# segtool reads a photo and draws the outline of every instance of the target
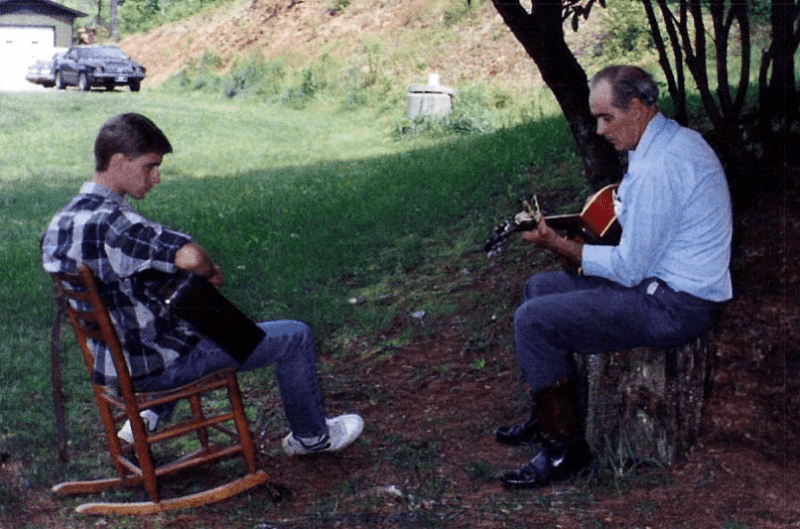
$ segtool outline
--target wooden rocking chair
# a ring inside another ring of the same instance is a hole
[[[256,455],[243,404],[235,368],[223,369],[174,390],[155,393],[135,393],[123,351],[107,310],[100,296],[96,279],[88,267],[82,266],[77,274],[52,274],[57,294],[67,300],[67,312],[82,352],[91,379],[95,360],[88,346],[89,339],[105,342],[111,352],[119,383],[118,392],[91,381],[107,438],[113,464],[118,474],[116,478],[58,484],[51,489],[58,494],[95,494],[118,487],[143,484],[151,501],[126,503],[86,503],[77,507],[77,512],[89,514],[113,513],[127,515],[149,514],[177,508],[194,507],[226,499],[267,481],[268,475],[257,467]],[[159,490],[159,480],[165,475],[194,466],[208,464],[221,458],[239,454],[244,458],[247,472],[244,476],[201,492],[170,499],[162,499]],[[139,413],[154,406],[188,399],[191,409],[191,418],[157,432],[148,432]],[[198,450],[156,465],[151,446],[164,441],[186,435],[198,437]],[[201,395],[226,389],[230,408],[223,413],[209,413],[203,406]],[[134,441],[133,446],[123,442],[117,435],[119,423],[130,420]],[[225,435],[214,434],[214,440],[220,437],[228,441],[221,444],[211,442],[209,433],[213,430]],[[235,430],[224,425],[232,421]]]

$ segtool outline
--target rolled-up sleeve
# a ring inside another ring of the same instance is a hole
[[[108,261],[117,277],[124,278],[145,270],[156,270],[168,273],[172,273],[176,271],[174,260],[176,252],[183,246],[192,240],[190,236],[170,229],[148,220],[134,212],[122,210],[117,218],[113,220],[109,234],[105,241],[105,250],[108,256]]]

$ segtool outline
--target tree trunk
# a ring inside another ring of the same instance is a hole
[[[667,47],[660,29],[656,13],[651,0],[643,0],[643,4],[659,58],[659,63],[666,78],[668,88],[674,107],[674,119],[684,126],[688,125],[688,112],[686,102],[685,81],[683,73],[683,55],[681,47],[677,45],[679,41],[675,27],[671,18],[665,17],[664,23],[669,37],[674,58],[674,71],[667,51]],[[663,4],[659,1],[659,5],[663,8]]]
[[[111,41],[119,41],[118,24],[118,10],[119,0],[110,0],[109,17],[110,35]]]
[[[708,347],[706,338],[700,338],[678,348],[665,350],[641,347],[623,351],[586,356],[576,355],[579,371],[586,375],[588,389],[586,397],[586,433],[588,441],[598,456],[607,457],[621,465],[650,461],[668,464],[684,459],[688,451],[699,437],[701,416],[708,379]]]
[[[562,21],[562,6],[560,2],[543,2],[534,0],[530,15],[517,1],[493,0],[494,5],[506,24],[533,60],[547,85],[553,92],[569,125],[583,160],[588,182],[596,188],[608,183],[617,182],[623,177],[622,165],[616,152],[606,140],[596,134],[596,122],[590,111],[588,101],[589,89],[587,76],[565,42]]]
[[[789,136],[793,124],[798,118],[798,107],[800,100],[795,84],[794,69],[794,57],[800,45],[800,27],[796,28],[796,23],[800,16],[800,4],[784,0],[772,0],[771,7],[772,41],[769,49],[763,53],[759,81],[759,134],[762,142],[764,153],[763,157],[768,163],[781,164],[789,154],[786,149],[790,149]]]

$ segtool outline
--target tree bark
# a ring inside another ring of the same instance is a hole
[[[798,109],[800,97],[795,85],[794,68],[794,58],[800,44],[800,2],[783,0],[772,0],[771,7],[772,41],[769,49],[763,53],[759,78],[759,132],[764,150],[763,158],[769,163],[782,164],[790,153],[789,137],[792,126],[800,117]]]
[[[688,125],[688,113],[686,99],[685,80],[683,66],[683,54],[673,20],[667,15],[663,21],[669,38],[674,59],[674,74],[672,63],[667,52],[667,47],[661,32],[656,13],[651,0],[643,0],[643,4],[654,41],[659,57],[659,63],[665,75],[669,92],[674,106],[674,119],[684,126]],[[659,2],[659,6],[663,13],[664,6],[663,2]]]
[[[590,111],[588,102],[589,88],[586,74],[565,42],[562,18],[562,2],[546,2],[534,0],[531,13],[527,12],[517,1],[491,0],[506,24],[533,60],[547,85],[553,92],[568,123],[583,160],[587,180],[591,186],[596,188],[609,183],[618,182],[622,177],[623,171],[619,156],[608,142],[596,134],[596,122]]]
[[[709,378],[707,338],[703,337],[678,348],[663,350],[643,347],[611,353],[586,356],[576,355],[579,371],[585,375],[588,389],[586,396],[586,436],[595,453],[623,465],[652,461],[668,465],[685,458],[689,450],[699,437],[702,410]]]
[[[118,24],[118,12],[119,0],[110,0],[109,17],[110,34],[110,38],[114,41],[119,41]]]

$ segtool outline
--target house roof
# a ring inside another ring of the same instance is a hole
[[[0,8],[16,4],[19,5],[28,6],[32,7],[36,5],[46,6],[50,9],[63,12],[75,18],[79,18],[87,16],[87,14],[70,8],[49,0],[0,0]]]

